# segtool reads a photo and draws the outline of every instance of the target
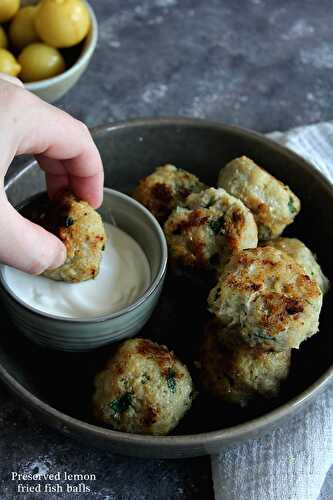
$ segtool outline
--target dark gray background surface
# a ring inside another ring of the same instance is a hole
[[[91,65],[76,87],[57,104],[91,126],[138,116],[182,115],[215,119],[265,132],[279,130],[332,118],[331,97],[333,78],[333,11],[331,0],[317,2],[306,0],[283,1],[269,0],[238,1],[234,0],[92,0],[101,27],[98,47]],[[47,429],[11,398],[1,386],[0,393],[0,499],[38,498],[15,494],[16,483],[10,480],[10,472],[44,472],[95,473],[98,480],[89,484],[93,492],[87,495],[67,496],[67,498],[133,499],[137,500],[191,498],[210,499],[212,494],[209,458],[173,461],[131,459],[85,448]],[[49,494],[48,499],[65,497]]]

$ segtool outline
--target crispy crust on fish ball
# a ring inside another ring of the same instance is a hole
[[[241,199],[246,206],[252,211],[256,220],[258,227],[259,240],[265,241],[277,237],[282,233],[286,226],[292,223],[295,217],[300,211],[300,201],[287,185],[285,185],[245,156],[233,160],[221,169],[218,180],[218,186],[222,187],[231,194]]]
[[[161,435],[168,434],[177,424],[191,406],[193,397],[193,385],[191,377],[185,365],[178,360],[173,353],[168,350],[166,346],[156,344],[149,340],[136,338],[127,341],[121,344],[116,353],[109,361],[105,369],[96,376],[93,403],[95,416],[98,421],[111,426],[115,429],[127,432],[144,434]]]
[[[206,188],[206,187],[196,176],[185,170],[181,169],[169,164],[157,168],[152,174],[141,179],[133,195],[134,198],[148,208],[160,222],[164,222],[174,208],[178,206],[182,206],[187,196],[193,192],[199,192]]]
[[[41,211],[35,211],[30,220],[39,224],[46,229],[54,234],[65,244],[67,252],[67,257],[65,263],[61,266],[53,270],[48,270],[43,273],[44,276],[54,280],[70,282],[80,282],[94,278],[98,275],[102,253],[106,243],[106,236],[104,226],[100,216],[87,202],[78,200],[71,192],[64,192],[53,202],[48,201]]]
[[[221,342],[220,335],[222,328],[217,321],[210,321],[207,326],[201,344],[199,365],[201,382],[204,388],[213,396],[224,401],[245,406],[249,401],[260,397],[269,398],[276,396],[279,391],[281,383],[288,377],[291,357],[291,350],[278,353],[274,352],[260,352],[247,346],[241,346],[234,350],[230,350]],[[222,330],[222,338],[225,336]]]
[[[259,346],[264,350],[282,351],[292,348],[298,348],[301,342],[315,334],[318,330],[320,309],[322,304],[322,294],[319,287],[289,255],[269,246],[254,249],[244,250],[232,257],[221,273],[218,283],[211,291],[208,298],[209,310],[226,326],[237,329],[243,341],[253,347]]]
[[[299,265],[303,267],[307,275],[316,282],[324,294],[328,291],[330,284],[328,278],[324,275],[318,262],[317,261],[315,256],[307,246],[297,238],[292,238],[280,237],[268,242],[266,244],[286,253],[294,259]]]
[[[175,266],[181,266],[203,269],[209,269],[227,261],[231,254],[245,248],[251,248],[257,246],[257,228],[252,214],[241,201],[230,195],[222,189],[210,188],[200,193],[189,195],[185,203],[185,207],[181,207],[174,210],[166,222],[164,228],[170,251],[171,259]]]

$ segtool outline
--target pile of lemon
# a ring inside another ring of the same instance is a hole
[[[87,35],[91,24],[90,16],[85,0],[41,0],[38,4],[20,7],[20,0],[0,0],[0,27],[0,72],[13,76],[17,76],[25,82],[31,82],[43,80],[61,74],[66,68],[66,63],[63,55],[59,49],[72,47],[80,43]]]

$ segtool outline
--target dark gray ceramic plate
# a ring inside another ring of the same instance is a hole
[[[200,394],[188,415],[172,435],[167,437],[152,437],[126,434],[95,426],[90,415],[90,404],[93,376],[110,353],[110,349],[81,354],[49,352],[32,345],[15,331],[3,310],[0,343],[0,376],[12,391],[47,423],[67,434],[89,444],[125,454],[149,457],[167,457],[172,458],[213,453],[249,438],[262,435],[285,421],[308,404],[332,380],[332,341],[331,328],[333,312],[328,306],[332,296],[330,292],[326,297],[321,317],[321,332],[302,345],[300,351],[294,353],[291,376],[279,399],[262,405],[257,404],[247,410],[226,408]],[[208,184],[214,185],[220,168],[230,159],[243,154],[248,155],[292,188],[302,200],[302,211],[288,231],[288,235],[297,235],[316,252],[325,272],[332,281],[333,275],[333,262],[331,255],[333,228],[333,187],[306,162],[296,155],[261,136],[252,132],[211,122],[188,119],[146,119],[102,127],[94,131],[95,139],[102,155],[106,172],[106,185],[130,193],[139,179],[158,165],[170,162],[193,172]],[[205,292],[190,292],[186,282],[176,281],[169,276],[157,310],[141,334],[167,344],[191,367],[205,314]],[[21,172],[13,171],[7,181],[8,198],[16,204],[44,188],[42,175],[35,163],[31,161]]]

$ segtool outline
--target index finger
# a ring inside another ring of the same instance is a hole
[[[48,185],[52,184],[52,178],[57,186],[56,178],[63,183],[67,179],[69,186],[78,197],[87,201],[96,208],[102,203],[103,195],[103,184],[104,176],[103,167],[100,155],[88,129],[84,124],[61,110],[43,101],[22,89],[18,88],[16,92],[22,93],[21,97],[25,102],[23,107],[15,106],[18,111],[24,110],[24,114],[18,117],[20,136],[17,147],[17,154],[35,154],[41,166],[46,173],[48,180]]]

